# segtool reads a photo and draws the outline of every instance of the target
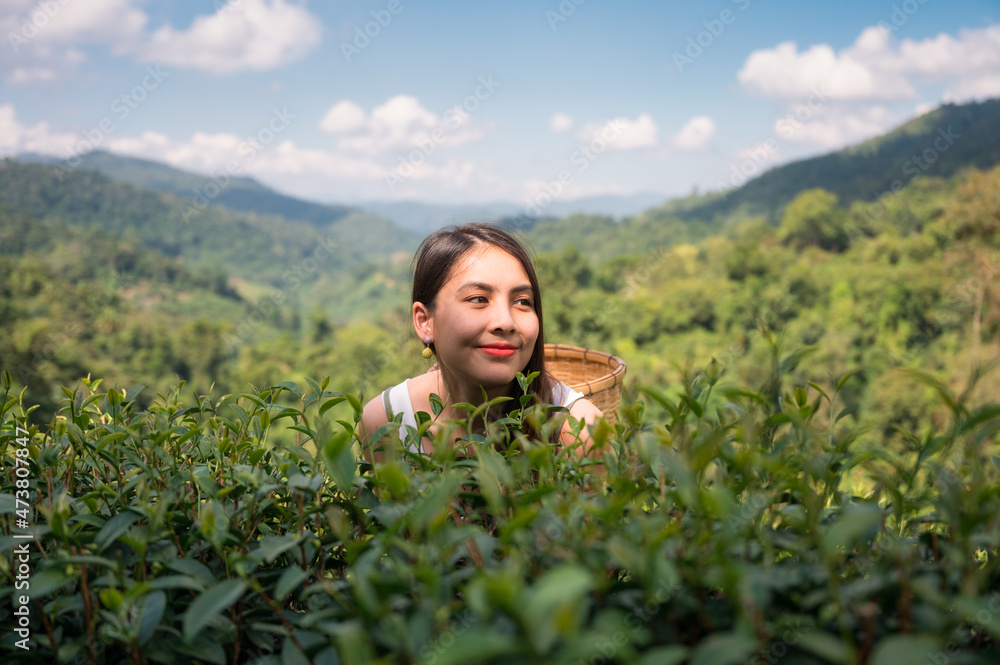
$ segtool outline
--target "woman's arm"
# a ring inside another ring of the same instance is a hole
[[[603,451],[596,449],[592,444],[592,440],[590,436],[590,429],[603,415],[600,409],[587,399],[576,399],[570,407],[570,416],[583,423],[579,436],[582,444],[579,450],[580,454],[596,459],[600,458]],[[569,445],[576,443],[577,437],[573,432],[568,418],[563,426],[560,436],[560,444]]]
[[[372,399],[365,405],[362,415],[359,437],[361,444],[362,456],[371,464],[382,461],[383,455],[381,450],[372,450],[373,446],[377,446],[379,442],[370,440],[370,436],[380,427],[387,423],[388,419],[382,399],[381,394]]]

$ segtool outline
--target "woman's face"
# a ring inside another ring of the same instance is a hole
[[[447,280],[438,293],[428,321],[439,364],[458,380],[487,389],[504,387],[515,379],[516,372],[523,370],[531,357],[540,330],[530,280],[519,261],[501,249],[488,245],[471,249],[454,266]]]

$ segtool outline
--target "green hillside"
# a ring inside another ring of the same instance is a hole
[[[342,320],[351,318],[367,306],[356,299],[360,283],[381,271],[377,268],[398,253],[408,254],[416,244],[416,239],[384,220],[366,213],[353,212],[332,222],[322,224],[262,214],[241,212],[214,205],[191,217],[187,216],[187,203],[170,194],[147,190],[115,181],[98,172],[80,168],[66,171],[59,166],[6,160],[0,164],[0,208],[40,220],[61,220],[70,226],[100,230],[180,259],[194,270],[218,270],[248,286],[248,296],[281,290],[289,302],[315,301],[333,317]],[[308,295],[316,290],[317,298]]]
[[[209,203],[226,207],[232,210],[278,216],[293,220],[306,221],[319,225],[327,225],[358,211],[346,206],[318,204],[278,193],[249,177],[215,178],[178,169],[158,162],[96,150],[81,155],[75,168],[97,171],[116,181],[129,184],[144,189],[169,193],[193,206],[196,202],[200,206]],[[38,156],[20,156],[19,161],[39,161],[55,165],[59,162]]]
[[[58,219],[42,219],[0,208],[0,363],[24,385],[42,414],[51,414],[59,397],[58,385],[72,385],[87,375],[111,376],[126,386],[147,382],[158,377],[186,380],[207,389],[221,372],[228,355],[222,335],[251,307],[228,284],[227,275],[216,267],[193,270],[181,261],[127,239],[120,239],[102,231],[72,226]]]
[[[889,133],[837,152],[780,166],[768,171],[732,191],[673,201],[660,208],[658,214],[689,220],[711,221],[736,215],[765,217],[772,222],[777,222],[784,207],[799,193],[810,188],[821,187],[837,195],[842,203],[849,204],[855,201],[871,201],[892,190],[895,182],[905,185],[920,176],[950,177],[965,168],[985,169],[1000,163],[1000,134],[995,130],[1000,124],[1000,99],[962,105],[946,104],[906,123]]]
[[[784,209],[776,225],[761,218],[730,218],[723,233],[711,235],[712,226],[652,213],[618,223],[600,216],[538,221],[527,233],[538,254],[548,340],[607,349],[627,359],[630,378],[667,389],[677,384],[685,368],[714,367],[747,383],[766,370],[768,339],[778,336],[786,347],[814,346],[819,350],[799,365],[797,380],[857,371],[851,395],[860,405],[855,416],[879,438],[893,438],[894,426],[927,424],[933,416],[925,389],[912,385],[896,368],[914,366],[937,371],[950,386],[959,386],[981,365],[1000,358],[1000,206],[1000,168],[984,171],[969,166],[946,178],[927,176],[915,179],[881,204],[847,202],[823,187],[800,191]],[[329,227],[334,239],[329,257],[317,256],[318,228],[312,224],[209,207],[200,223],[183,223],[175,196],[118,183],[94,171],[78,170],[60,176],[49,166],[8,161],[0,165],[0,208],[8,230],[3,243],[12,255],[33,251],[42,256],[7,265],[0,305],[10,313],[0,365],[30,355],[62,326],[93,327],[74,302],[106,293],[124,309],[108,311],[106,330],[45,360],[53,381],[31,387],[53,404],[55,381],[97,368],[110,382],[163,384],[175,376],[190,376],[227,391],[248,384],[267,385],[293,377],[331,375],[334,389],[371,392],[423,367],[410,322],[406,278],[415,239],[340,221]],[[116,277],[97,268],[133,276],[142,286],[108,283]],[[181,363],[187,343],[208,357]],[[1000,390],[994,375],[980,382],[981,390]]]
[[[812,188],[822,188],[836,195],[841,206],[887,198],[923,177],[950,178],[967,168],[986,169],[1000,163],[1000,135],[994,129],[1000,125],[1000,99],[964,105],[945,105],[903,125],[885,135],[838,152],[777,167],[732,190],[682,197],[619,222],[609,216],[577,215],[561,218],[507,218],[505,225],[526,232],[539,251],[559,251],[572,244],[594,261],[641,252],[646,248],[699,242],[714,234],[731,233],[740,223],[760,218],[777,226],[787,205],[797,194]]]

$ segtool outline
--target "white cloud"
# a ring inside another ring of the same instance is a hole
[[[848,52],[837,53],[827,44],[816,45],[800,53],[794,42],[784,42],[771,49],[758,50],[750,54],[737,76],[744,89],[761,96],[786,100],[801,99],[820,89],[833,98],[845,100],[913,98],[916,93],[908,81],[897,76],[890,76],[878,71]]]
[[[145,131],[138,138],[134,137],[125,137],[114,139],[108,144],[108,149],[113,152],[129,154],[136,156],[145,156],[155,150],[162,153],[170,146],[170,141],[168,137],[162,133],[151,131]]]
[[[23,68],[19,67],[8,75],[7,80],[10,84],[18,85],[39,82],[46,82],[55,79],[56,73],[54,69],[45,67],[33,67]]]
[[[943,95],[943,100],[947,102],[959,103],[973,101],[982,101],[986,99],[1000,97],[1000,73],[992,73],[974,77],[965,77],[946,89]]]
[[[163,162],[174,167],[205,174],[223,183],[233,176],[251,176],[291,194],[316,199],[350,201],[366,198],[436,198],[446,201],[471,190],[495,193],[509,189],[513,186],[483,174],[472,161],[456,156],[435,155],[413,171],[396,190],[390,191],[386,184],[386,174],[394,168],[400,153],[358,153],[302,147],[283,138],[281,129],[265,135],[265,130],[280,126],[269,122],[261,125],[256,137],[260,142],[255,145],[247,139],[255,135],[197,132],[186,138],[174,138],[155,131],[146,131],[138,135],[104,134],[95,129],[76,133],[54,132],[45,121],[29,126],[19,121],[13,104],[0,104],[0,157],[32,152],[70,160],[93,149],[109,150],[116,153]],[[402,102],[383,105],[366,118],[366,129],[386,122],[396,127],[423,123],[429,120],[421,109]]]
[[[136,0],[89,0],[83,3],[72,0],[41,2],[34,0],[5,0],[0,11],[0,27],[16,54],[40,44],[89,44],[129,42],[142,32],[148,20],[147,14],[134,7]],[[10,32],[25,40],[11,39]]]
[[[903,72],[916,74],[926,79],[976,77],[1000,69],[1000,24],[980,29],[964,29],[959,31],[957,38],[944,33],[921,41],[904,40],[895,54],[897,68]]]
[[[555,132],[564,132],[568,131],[572,128],[574,121],[572,117],[565,113],[557,112],[552,115],[549,125],[550,129]]]
[[[826,44],[818,44],[801,51],[792,41],[750,53],[738,75],[741,85],[750,93],[789,103],[788,110],[775,123],[775,138],[834,150],[879,135],[911,117],[931,108],[939,101],[966,102],[1000,95],[1000,24],[978,29],[964,29],[953,35],[942,33],[926,39],[897,41],[888,27],[876,26],[865,28],[850,46],[838,51]],[[929,104],[918,91],[922,86],[937,85],[940,92]],[[901,109],[899,102],[913,101],[909,111]]]
[[[320,122],[319,126],[320,130],[326,133],[350,133],[364,128],[366,120],[365,112],[357,104],[350,100],[342,100],[329,109]]]
[[[0,109],[0,155],[11,156],[21,153],[35,153],[67,157],[73,154],[75,144],[81,141],[81,137],[68,133],[50,131],[48,123],[40,122],[31,126],[25,126],[18,121],[14,107],[10,104],[1,104]]]
[[[960,30],[957,37],[943,33],[927,39],[895,41],[889,28],[875,26],[864,29],[852,45],[838,52],[826,44],[818,44],[800,52],[794,42],[783,42],[772,48],[755,51],[749,55],[738,74],[739,82],[748,92],[773,99],[788,100],[802,99],[821,88],[831,99],[841,101],[897,101],[917,98],[916,85],[930,82],[945,83],[960,99],[987,96],[996,91],[993,79],[1000,68],[1000,23],[986,28]]]
[[[646,113],[642,113],[634,120],[624,117],[614,118],[604,123],[587,123],[579,133],[578,137],[582,142],[587,143],[602,141],[607,144],[607,149],[626,150],[654,147],[658,144],[658,127],[650,115]]]
[[[135,7],[137,3],[133,0],[89,0],[83,3],[73,0],[58,4],[60,8],[53,17],[50,24],[41,29],[39,36],[43,39],[66,44],[110,44],[120,48],[127,48],[140,36],[148,21],[147,14]]]
[[[690,151],[698,151],[708,149],[711,137],[715,134],[716,125],[710,116],[697,116],[692,118],[685,124],[674,138],[673,143],[678,149]]]
[[[97,45],[108,46],[116,55],[130,55],[143,62],[197,69],[216,74],[227,74],[244,70],[263,70],[275,68],[302,57],[320,43],[321,35],[320,22],[305,9],[282,0],[235,0],[226,4],[215,3],[216,12],[197,17],[188,29],[178,30],[168,24],[148,33],[149,16],[140,8],[143,0],[53,0],[39,3],[35,0],[4,0],[0,9],[0,33],[6,37],[9,48],[0,49],[0,74],[11,84],[24,84],[71,77],[85,57],[80,47]]]
[[[795,142],[811,144],[824,149],[834,149],[857,143],[882,134],[907,119],[905,116],[890,112],[884,105],[850,106],[843,104],[832,104],[816,108],[808,118],[800,114],[797,118],[793,113],[787,114],[775,122],[775,137]]]
[[[444,145],[453,147],[481,140],[485,135],[488,125],[473,123],[470,113],[460,106],[452,107],[440,116],[424,107],[417,98],[410,95],[401,94],[391,98],[382,104],[373,108],[369,115],[351,100],[342,100],[329,109],[321,121],[320,128],[324,131],[338,136],[338,148],[351,153],[383,155],[395,152],[406,151],[423,146],[431,152]]]
[[[136,0],[89,0],[85,2],[56,1],[39,3],[34,0],[5,0],[0,9],[0,32],[10,48],[0,49],[0,72],[9,84],[23,84],[51,81],[59,77],[73,76],[78,64],[87,59],[78,46],[102,44],[112,45],[117,53],[121,53],[136,45],[147,21],[147,15],[133,6]]]
[[[116,138],[108,143],[107,149],[117,153],[164,162],[174,167],[220,177],[224,174],[240,176],[249,175],[269,182],[294,183],[295,179],[302,177],[335,179],[355,188],[360,184],[377,181],[380,186],[384,169],[367,157],[356,157],[315,149],[298,147],[291,140],[282,140],[279,132],[270,144],[251,144],[245,136],[229,133],[196,132],[190,138],[177,140],[158,132],[148,131],[138,136]],[[4,127],[0,114],[0,128]]]
[[[170,26],[163,26],[155,31],[140,51],[142,61],[204,70],[216,74],[227,74],[247,69],[261,71],[275,68],[301,58],[320,42],[321,32],[319,21],[302,7],[288,4],[283,0],[241,0],[222,6],[214,15],[198,17],[187,30],[179,31]]]

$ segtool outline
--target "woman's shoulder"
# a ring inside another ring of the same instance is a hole
[[[409,395],[411,390],[419,394],[425,387],[434,385],[433,377],[427,377],[430,372],[406,379],[401,382],[372,397],[366,404],[363,411],[363,419],[370,432],[389,421],[389,411],[398,411],[401,407],[410,403]]]
[[[389,419],[384,406],[383,393],[379,393],[370,399],[365,405],[363,409],[361,422],[364,436],[367,438],[367,434],[373,432],[383,425],[387,423]]]
[[[557,380],[553,380],[552,404],[560,406],[568,407],[572,416],[577,419],[592,423],[598,418],[603,417],[603,414],[599,408],[586,398],[584,394]]]
[[[401,388],[405,390],[407,383],[410,379],[405,379],[404,381],[388,388],[372,397],[365,405],[362,412],[362,423],[366,432],[372,432],[384,425],[389,421],[389,413],[391,409],[389,396],[391,392]]]
[[[568,385],[558,380],[553,378],[552,389],[552,404],[559,406],[569,406],[579,399],[584,397],[583,393],[577,391],[573,389]]]

